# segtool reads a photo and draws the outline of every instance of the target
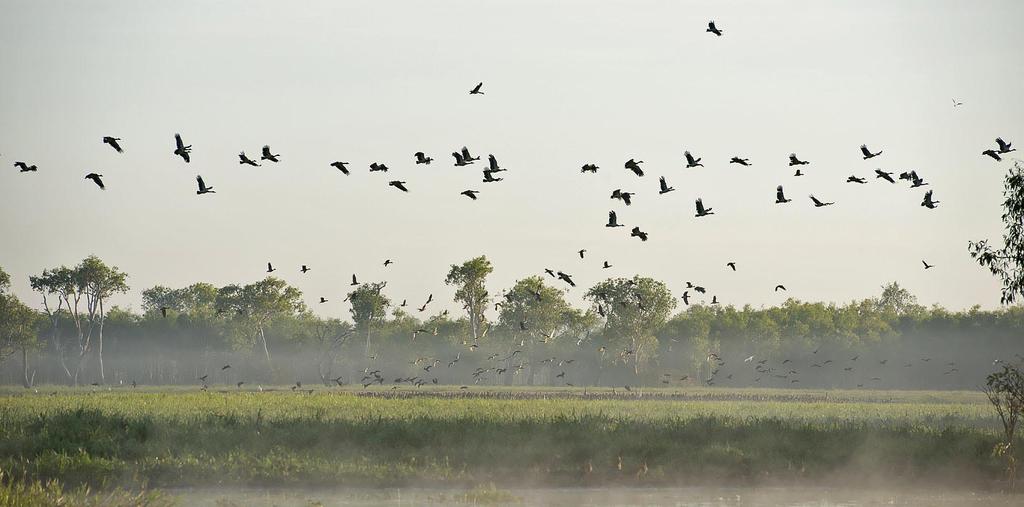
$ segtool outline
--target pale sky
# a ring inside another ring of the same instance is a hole
[[[584,289],[606,277],[639,274],[664,280],[678,297],[688,280],[705,286],[725,304],[775,305],[787,298],[841,302],[878,295],[882,284],[897,280],[929,305],[997,307],[999,282],[967,256],[968,239],[999,238],[1002,179],[1011,161],[996,162],[980,155],[998,136],[1024,147],[1024,1],[727,2],[630,1],[78,2],[0,0],[0,265],[12,275],[15,293],[35,306],[27,276],[61,264],[73,265],[92,252],[128,273],[132,292],[116,302],[139,309],[142,290],[157,284],[177,287],[203,280],[219,285],[261,280],[269,260],[320,315],[349,317],[343,299],[349,276],[388,281],[388,296],[418,304],[430,293],[456,311],[443,280],[449,265],[485,253],[496,266],[489,285],[493,295],[548,266],[572,274],[578,283],[569,300],[579,303]],[[933,211],[920,206],[924,190],[874,179],[873,169],[917,170],[942,203]],[[237,164],[239,150],[255,158],[267,143],[283,160],[257,168]],[[480,182],[489,152],[507,169],[500,184]],[[470,167],[454,167],[450,153],[465,145],[483,159]],[[172,154],[176,131],[193,147],[191,165]],[[790,151],[811,162],[798,179],[786,162]],[[637,193],[630,208],[608,198],[615,187]],[[695,219],[692,201],[700,196],[716,215]],[[196,173],[217,189],[214,195],[195,196]],[[642,179],[622,167],[629,157],[645,161]],[[702,157],[705,168],[685,169],[684,149]],[[124,155],[99,142],[105,134],[122,138]],[[615,209],[626,228],[605,229],[607,211]],[[106,192],[82,178],[89,171],[104,174]],[[20,174],[11,165],[18,160],[38,165],[37,173]],[[777,184],[783,184],[793,203],[774,205]],[[812,193],[837,205],[815,210],[806,195]],[[885,152],[869,162],[861,159],[860,144]],[[431,166],[413,165],[416,150],[436,158]],[[327,165],[336,159],[351,162],[349,177]],[[628,235],[634,224],[651,235],[646,244]],[[660,174],[678,190],[658,196]],[[408,182],[408,195],[386,185],[392,178]],[[751,159],[748,169],[727,163],[735,154]],[[391,173],[368,173],[373,161],[386,163]],[[704,31],[711,18],[725,34],[720,38]],[[476,203],[458,194],[467,188],[482,191]],[[579,173],[584,162],[601,166],[597,175]],[[864,186],[844,182],[850,174],[870,179]],[[486,95],[467,94],[479,80]]]

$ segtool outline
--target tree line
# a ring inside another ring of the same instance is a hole
[[[609,278],[585,290],[585,306],[578,309],[565,300],[566,292],[542,276],[527,276],[495,296],[487,291],[487,278],[494,268],[483,255],[452,266],[444,281],[454,288],[460,314],[397,303],[386,295],[386,282],[361,283],[348,293],[350,320],[318,317],[304,304],[301,291],[272,276],[253,283],[218,286],[201,282],[178,288],[159,286],[143,289],[141,313],[108,304],[111,296],[129,291],[127,274],[91,255],[76,265],[51,268],[29,278],[40,308],[35,310],[8,292],[10,277],[0,269],[0,381],[31,386],[37,383],[78,385],[291,383],[358,384],[369,370],[382,370],[392,379],[444,384],[591,385],[711,385],[780,387],[975,388],[999,361],[1014,360],[1024,338],[1024,309],[1018,305],[987,312],[976,307],[961,312],[919,305],[913,295],[892,282],[877,297],[839,305],[791,300],[774,307],[691,304],[683,307],[663,282],[647,277]]]

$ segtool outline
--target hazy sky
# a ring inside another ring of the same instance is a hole
[[[352,272],[365,281],[387,279],[390,297],[419,305],[429,292],[446,304],[453,291],[442,284],[449,265],[485,253],[496,266],[489,284],[492,294],[548,267],[573,274],[579,286],[569,296],[577,303],[586,287],[608,276],[646,275],[665,280],[678,296],[688,280],[704,285],[724,303],[774,305],[788,297],[839,302],[875,296],[882,284],[897,279],[928,305],[996,307],[999,283],[968,257],[968,239],[1000,238],[1001,181],[1009,165],[979,155],[1000,136],[1024,147],[1024,1],[735,2],[627,1],[106,2],[0,1],[0,196],[0,265],[13,276],[15,293],[34,306],[27,276],[93,254],[129,273],[132,293],[117,302],[139,309],[141,290],[158,284],[176,287],[203,280],[220,285],[260,280],[270,260],[321,315],[349,316],[342,301]],[[924,191],[874,180],[873,169],[918,170],[941,203],[934,211],[920,206]],[[237,164],[239,150],[255,158],[268,142],[283,161],[254,168]],[[508,169],[502,183],[481,183],[481,170],[490,152]],[[175,131],[194,147],[191,165],[172,155]],[[466,144],[482,161],[455,168],[450,153]],[[615,187],[639,193],[630,208],[608,198]],[[793,151],[811,163],[797,179],[786,160]],[[716,215],[695,219],[692,201],[700,196]],[[215,195],[195,196],[196,173],[217,189]],[[622,168],[628,158],[645,160],[643,179]],[[684,169],[684,149],[703,157],[704,168]],[[99,141],[105,134],[123,138],[123,156]],[[20,174],[11,165],[18,159],[40,166],[38,173]],[[106,192],[82,177],[92,170],[105,175]],[[860,158],[861,143],[885,153],[869,162]],[[792,204],[774,205],[777,184],[784,184]],[[837,205],[815,210],[807,197],[810,192]],[[336,159],[352,163],[349,177],[327,165]],[[416,150],[436,158],[431,166],[413,165]],[[634,224],[651,235],[646,244],[628,235]],[[726,163],[734,154],[751,158],[749,169]],[[603,227],[612,208],[626,228]],[[386,185],[392,178],[407,181],[408,195]],[[723,38],[704,32],[710,18],[725,32]],[[658,175],[678,190],[658,196]],[[366,171],[375,160],[392,168],[387,174]],[[476,203],[458,194],[468,188],[482,191]],[[584,162],[601,166],[597,175],[579,173]],[[846,184],[849,174],[869,178],[867,185]],[[481,80],[486,95],[467,94]],[[790,288],[786,294],[771,291],[778,282]],[[921,259],[937,266],[925,273]]]

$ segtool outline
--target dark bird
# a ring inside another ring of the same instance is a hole
[[[267,265],[267,273],[271,273],[277,270],[273,267],[271,262],[268,262]]]
[[[794,176],[798,176],[796,177],[802,176],[805,174],[799,169],[797,169],[794,174]]]
[[[735,273],[736,270],[736,266],[735,262],[728,262],[726,265],[731,268]]]
[[[495,178],[492,176],[493,172],[489,170],[485,170],[483,171],[484,179],[481,181],[486,183],[489,182],[499,182],[503,180],[503,178]]]
[[[388,171],[388,167],[384,164],[380,164],[380,163],[375,162],[370,164],[369,168],[370,172],[386,172]]]
[[[123,153],[123,150],[119,144],[120,138],[117,138],[109,136],[105,136],[102,138],[102,142],[111,146],[115,151],[119,153]]]
[[[258,167],[261,165],[250,159],[247,155],[243,151],[239,153],[239,165],[249,165],[254,167]]]
[[[584,256],[587,250],[586,249],[582,249],[578,251],[578,254],[581,259],[584,259]]]
[[[471,163],[473,161],[478,160],[481,158],[479,157],[473,157],[466,146],[464,146],[461,151],[462,156],[467,163]]]
[[[546,273],[552,277],[555,278],[556,276],[553,270],[548,268],[546,268],[544,269],[545,273]]]
[[[721,36],[723,32],[719,29],[716,26],[714,21],[713,20],[709,22],[708,27],[706,31],[714,34],[717,36]]]
[[[329,301],[325,298],[321,296],[319,299],[320,304],[325,303]]]
[[[710,304],[714,305],[719,304],[716,294],[715,297],[714,295]]]
[[[93,181],[100,189],[105,189],[104,183],[101,179],[103,175],[95,173],[90,173],[85,176],[85,179],[89,179]]]
[[[1012,143],[1005,142],[1002,138],[996,138],[996,143],[998,144],[999,148],[997,152],[1000,154],[1005,154],[1016,150],[1011,147]]]
[[[477,200],[477,195],[480,191],[472,190],[466,190],[462,192],[461,191],[460,195],[464,195],[468,197],[473,200]]]
[[[659,180],[660,185],[660,189],[659,194],[664,194],[675,190],[674,187],[669,187],[664,176],[661,176]]]
[[[739,164],[745,166],[749,166],[749,159],[747,159],[739,157],[732,157],[730,161],[730,164],[734,164],[732,163]]]
[[[688,291],[684,291],[683,295],[681,297],[685,305],[689,306],[689,296]]]
[[[876,179],[880,178],[885,180],[891,183],[895,183],[895,181],[892,177],[892,173],[883,171],[880,169],[875,169]]]
[[[353,274],[351,278],[351,281],[350,286],[355,286],[359,285],[359,283],[355,274]]]
[[[383,265],[385,268],[392,264],[396,263],[390,259],[386,259],[383,263]]]
[[[714,208],[705,208],[700,197],[695,202],[696,212],[695,217],[701,217],[706,216],[712,214],[714,214],[712,210]]]
[[[617,223],[617,216],[615,211],[609,211],[608,216],[608,222],[605,227],[621,227],[624,225]]]
[[[197,186],[198,185],[197,195],[201,195],[209,193],[215,193],[212,186],[208,187],[205,183],[203,179],[200,175],[196,175]]]
[[[863,178],[857,177],[852,175],[847,178],[846,182],[851,183],[866,184],[867,180]]]
[[[983,155],[987,155],[993,158],[995,160],[1000,162],[1001,158],[995,150],[989,149],[982,152]]]
[[[818,199],[813,195],[809,195],[810,198],[814,204],[815,207],[822,207],[832,205],[835,203],[833,202],[823,202]]]
[[[470,161],[466,161],[462,154],[458,152],[452,152],[452,155],[456,160],[454,165],[459,167],[468,165],[473,163]]]
[[[430,157],[428,157],[421,151],[414,154],[416,159],[415,164],[424,164],[428,165],[434,160]]]
[[[940,202],[932,200],[932,190],[928,190],[925,194],[924,198],[921,205],[930,209],[935,209]]]
[[[639,165],[643,163],[643,161],[636,161],[633,159],[631,159],[624,163],[624,167],[634,172],[637,176],[641,176],[645,175]]]
[[[304,274],[311,270],[307,265],[301,265],[300,272]]]
[[[863,159],[865,160],[873,158],[881,154],[882,150],[876,153],[872,153],[865,144],[860,145],[860,149],[863,155]]]
[[[932,268],[935,265],[931,265],[926,262],[927,261],[922,260],[922,264],[923,264],[925,270]]]
[[[480,82],[474,88],[469,91],[469,94],[485,94],[481,90],[483,84],[484,83]]]
[[[389,186],[392,186],[404,192],[408,192],[408,189],[404,186],[406,182],[397,180],[393,180],[389,182]]]
[[[787,290],[785,286],[780,284],[776,286],[774,290],[777,292],[780,290],[785,291]]]
[[[588,173],[586,172],[596,173],[599,168],[599,167],[594,164],[584,164],[581,168],[581,173]]]
[[[910,179],[912,183],[910,188],[915,188],[929,185],[924,180],[917,175],[916,171],[910,171]]]
[[[205,382],[207,380],[208,376],[208,374],[206,374],[204,375],[198,378],[198,379]]]
[[[959,106],[963,105],[963,103],[958,101],[954,98],[952,99],[953,105],[954,108]]]
[[[784,194],[783,185],[777,185],[776,199],[775,204],[779,204],[791,202],[791,199],[786,199]]]
[[[705,167],[700,162],[702,158],[694,158],[692,154],[688,151],[684,151],[684,156],[687,162],[686,168],[701,167]]]
[[[488,170],[493,173],[497,172],[506,171],[506,169],[499,167],[497,160],[493,154],[489,154],[488,158],[489,162],[489,166]]]
[[[225,364],[221,369],[221,371],[223,371],[231,368],[231,365],[229,364]]]
[[[633,227],[630,236],[632,237],[636,237],[640,238],[644,242],[648,240],[648,234],[640,230],[639,227]]]
[[[569,275],[563,272],[559,271],[557,273],[558,280],[559,279],[565,282],[571,286],[574,287],[577,286],[571,278],[571,275]]]
[[[190,162],[191,145],[184,145],[184,144],[180,135],[176,133],[175,136],[176,147],[173,154],[180,156],[186,163]]]
[[[19,172],[33,172],[37,171],[37,165],[27,165],[25,162],[17,161],[13,165],[19,168]]]
[[[791,153],[789,156],[789,166],[804,165],[806,165],[810,163],[808,162],[799,160],[795,153]]]
[[[612,266],[606,259],[603,263],[603,264],[602,268],[605,269],[611,268]]]
[[[611,197],[613,199],[619,199],[623,201],[627,206],[631,205],[631,198],[635,193],[621,191],[621,189],[617,189],[612,192]]]
[[[349,171],[346,166],[348,162],[335,161],[330,164],[330,166],[334,167],[346,175],[350,175]]]
[[[275,163],[279,162],[278,157],[281,155],[277,154],[272,154],[269,145],[265,145],[262,149],[261,160],[268,160]]]

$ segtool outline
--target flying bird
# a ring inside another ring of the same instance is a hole
[[[344,174],[349,175],[350,173],[346,166],[348,162],[335,161],[329,165],[336,168]]]
[[[464,146],[461,151],[461,153],[466,162],[470,162],[481,159],[479,158],[481,157],[473,157],[470,153],[467,147]]]
[[[102,142],[111,146],[115,151],[119,153],[123,153],[123,150],[119,144],[120,138],[116,138],[111,136],[105,136],[102,138]]]
[[[565,282],[571,286],[574,287],[577,286],[571,278],[571,275],[569,275],[563,272],[559,271],[557,273],[558,280],[559,279]]]
[[[998,153],[1003,154],[1011,152],[1017,150],[1010,147],[1012,143],[1007,143],[1001,138],[996,138],[995,142],[999,145]]]
[[[705,208],[701,198],[697,198],[695,202],[696,212],[696,217],[701,217],[709,215],[714,214],[712,210],[714,208]]]
[[[832,205],[835,203],[833,202],[824,202],[817,199],[813,194],[809,196],[810,198],[813,202],[815,207],[822,207]]]
[[[630,236],[633,237],[637,237],[641,239],[641,241],[646,242],[648,239],[648,234],[640,230],[639,227],[633,227]]]
[[[421,151],[414,154],[416,159],[415,164],[424,164],[428,165],[434,160],[430,157],[428,157]]]
[[[777,189],[776,195],[776,199],[775,204],[779,204],[791,202],[791,199],[786,199],[784,193],[783,186],[778,184]]]
[[[24,162],[20,161],[16,161],[13,165],[16,167],[20,168],[19,172],[33,172],[37,171],[37,165],[28,165]]]
[[[910,171],[910,179],[912,183],[910,188],[915,188],[929,185],[924,180],[917,175],[916,171]]]
[[[301,265],[300,272],[304,274],[311,270],[307,265]]]
[[[612,192],[611,197],[613,199],[621,199],[628,207],[631,203],[631,198],[635,193],[621,191],[621,189],[617,189]]]
[[[462,192],[461,191],[460,195],[464,195],[468,197],[473,200],[477,200],[477,195],[480,191],[472,190],[466,190]]]
[[[931,268],[935,266],[929,264],[924,260],[922,260],[922,264],[923,264],[925,270],[926,270]]]
[[[277,154],[272,154],[271,149],[269,145],[264,145],[262,149],[261,160],[268,160],[275,163],[279,162],[278,157],[281,155]]]
[[[952,99],[953,105],[954,108],[959,106],[963,105],[963,103],[958,101],[954,98]]]
[[[385,164],[381,164],[376,162],[370,164],[369,168],[370,172],[387,172],[388,168]]]
[[[101,179],[103,175],[95,173],[90,173],[85,176],[85,179],[89,179],[93,181],[100,189],[105,189],[104,183]]]
[[[709,21],[707,30],[705,31],[707,32],[715,34],[717,36],[721,36],[723,32],[719,29],[716,26],[714,21],[712,20],[713,21]]]
[[[176,147],[173,154],[180,156],[186,163],[190,162],[191,145],[184,145],[184,144],[180,135],[176,133],[175,136]]]
[[[781,291],[779,290],[785,291],[787,290],[785,286],[780,284],[776,286],[774,290],[775,290],[775,292]]]
[[[736,269],[736,265],[735,262],[729,261],[731,262],[726,263],[727,266],[731,268],[735,273]]]
[[[268,262],[267,265],[267,273],[271,273],[277,270],[275,268],[274,269],[271,262]]]
[[[582,249],[577,252],[580,258],[584,260],[584,256],[587,250],[586,249]]]
[[[393,180],[389,182],[389,186],[392,186],[404,192],[408,192],[409,190],[404,186],[406,182],[397,180]]]
[[[745,166],[749,166],[749,159],[747,159],[739,157],[732,157],[730,161],[730,164],[734,164],[733,163]]]
[[[355,274],[353,274],[351,278],[352,282],[351,280],[350,286],[355,286],[359,285],[359,283]]]
[[[895,183],[895,181],[892,177],[892,173],[883,171],[880,169],[875,169],[876,179],[880,178],[885,180],[891,183]]]
[[[452,155],[455,159],[455,166],[459,167],[468,165],[472,163],[471,161],[466,161],[462,154],[458,152],[452,152]]]
[[[927,190],[920,206],[926,207],[932,209],[936,208],[940,201],[935,201],[932,199],[933,191],[931,190]]]
[[[327,303],[328,301],[327,299],[321,296],[319,299],[319,303],[324,304],[322,303]]]
[[[481,90],[483,84],[484,83],[480,82],[474,88],[469,91],[469,94],[485,94]]]
[[[390,265],[395,263],[394,261],[390,259],[386,259],[383,263],[383,267],[387,267]]]
[[[493,173],[496,172],[507,171],[503,168],[500,168],[496,159],[493,154],[489,154],[488,158],[489,162],[489,166],[488,170]]]
[[[250,159],[247,155],[243,151],[239,153],[239,165],[249,165],[254,167],[258,167],[261,165]]]
[[[862,144],[860,147],[860,151],[862,152],[864,160],[870,159],[878,156],[883,153],[880,151],[876,153],[872,153],[868,148],[866,144]]]
[[[684,291],[683,295],[681,297],[685,305],[689,306],[689,296],[688,291]]]
[[[866,184],[867,180],[863,178],[852,175],[847,178],[846,182],[851,183]]]
[[[615,211],[609,211],[608,216],[608,222],[605,227],[621,227],[624,225],[617,223],[617,215]]]
[[[624,163],[624,167],[634,172],[637,176],[641,176],[645,175],[639,165],[643,163],[643,161],[636,161],[633,159],[631,159]]]
[[[664,176],[661,176],[659,180],[660,184],[660,189],[659,194],[664,194],[675,190],[674,187],[669,187]]]
[[[701,167],[705,167],[700,162],[701,158],[695,158],[689,151],[685,151],[684,156],[687,162],[686,168]]]
[[[581,168],[581,173],[588,173],[586,172],[596,173],[599,168],[599,167],[594,164],[584,164]]]
[[[989,149],[986,150],[982,152],[983,155],[987,155],[994,159],[994,160],[998,161],[1002,160],[998,153],[995,150]]]
[[[196,175],[197,186],[198,185],[197,195],[201,195],[209,193],[215,193],[212,186],[207,187],[203,179],[200,175]]]
[[[789,156],[789,166],[803,165],[807,165],[810,163],[808,162],[799,160],[796,154],[792,152]]]
[[[805,174],[799,169],[797,169],[794,174],[794,176],[798,176],[796,177],[802,176]]]
[[[603,263],[602,269],[608,269],[612,267],[613,267],[606,259]]]
[[[484,178],[482,181],[486,183],[491,182],[499,182],[503,180],[503,178],[494,178],[493,175],[492,171],[488,170],[484,170],[483,172]]]

